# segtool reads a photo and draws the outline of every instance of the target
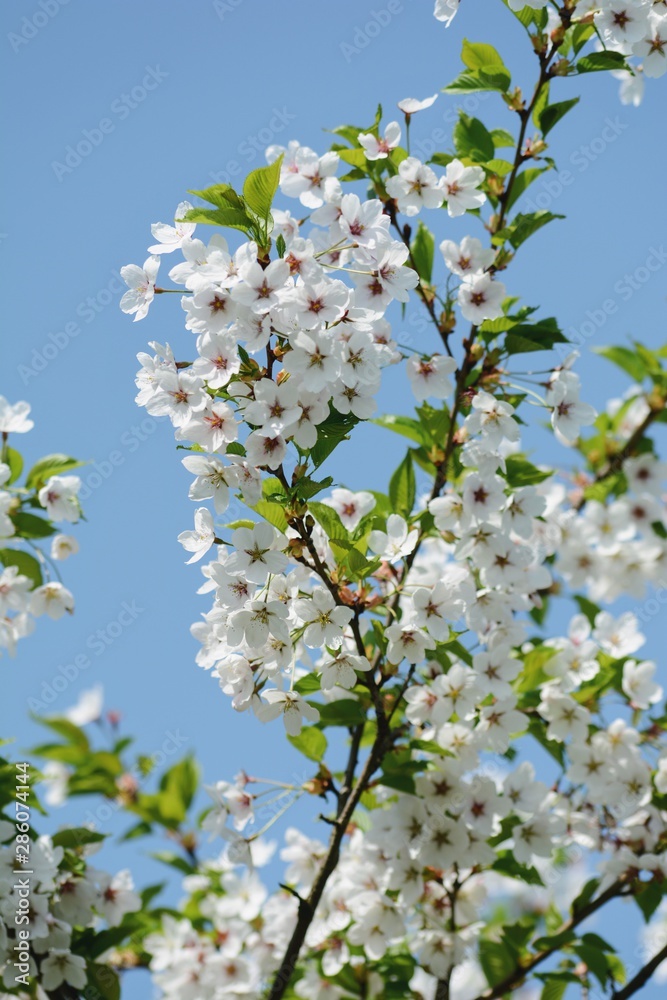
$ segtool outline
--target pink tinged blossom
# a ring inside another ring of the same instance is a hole
[[[372,161],[387,158],[392,149],[396,148],[400,144],[401,138],[401,130],[400,125],[394,121],[387,124],[383,136],[378,137],[371,133],[359,133],[358,138],[359,143],[366,153],[366,158]]]
[[[485,179],[484,171],[481,167],[475,166],[465,167],[460,160],[454,159],[447,165],[445,175],[442,181],[442,190],[450,217],[457,217],[463,215],[466,211],[478,208],[486,202],[486,195],[478,189]]]

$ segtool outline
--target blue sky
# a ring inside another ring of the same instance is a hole
[[[535,62],[523,30],[498,0],[466,0],[449,32],[432,19],[432,0],[338,0],[335,5],[303,0],[189,0],[114,0],[113,4],[32,0],[2,7],[4,130],[12,139],[6,160],[1,248],[5,286],[1,392],[11,400],[30,400],[37,428],[22,440],[29,461],[58,450],[95,462],[82,470],[87,521],[76,530],[83,551],[65,565],[65,576],[77,599],[76,615],[58,623],[43,622],[4,670],[3,733],[17,733],[23,746],[36,742],[38,731],[26,718],[28,706],[78,654],[91,661],[50,707],[62,711],[93,683],[104,683],[108,705],[123,712],[123,727],[151,754],[174,732],[202,761],[207,782],[230,776],[242,766],[251,773],[291,774],[303,765],[275,729],[234,713],[209,676],[196,667],[189,626],[207,604],[194,594],[201,580],[197,568],[186,567],[176,535],[191,524],[192,505],[169,427],[134,406],[135,355],[151,339],[189,345],[177,296],[157,299],[146,322],[133,324],[118,311],[120,265],[145,260],[152,221],[169,221],[187,189],[238,180],[262,162],[265,145],[295,138],[323,152],[331,138],[321,131],[346,122],[368,125],[380,100],[390,121],[400,98],[433,94],[457,75],[462,37],[495,43],[519,83],[530,85]],[[580,80],[556,82],[557,100],[584,93],[583,103],[554,131],[551,152],[566,177],[553,172],[530,191],[527,200],[568,215],[534,238],[507,273],[508,290],[560,319],[563,330],[587,332],[579,366],[589,401],[597,405],[626,388],[626,379],[590,349],[635,336],[655,346],[662,338],[665,310],[664,214],[656,210],[655,167],[664,157],[664,139],[656,125],[661,84],[652,80],[640,109],[620,106],[616,82],[601,73]],[[329,470],[348,487],[383,487],[402,450],[399,439],[368,425]],[[413,121],[413,152],[427,152],[435,129],[450,131],[460,100],[442,94],[433,108]],[[513,116],[496,96],[472,95],[463,107],[492,127],[514,128]],[[414,308],[395,316],[397,339],[430,343]],[[380,398],[381,410],[410,407],[402,375],[393,371]],[[107,863],[131,863],[139,877],[155,878],[156,868],[121,848]],[[116,622],[126,603],[135,616],[108,645],[95,634]],[[538,431],[529,440],[539,461],[555,455],[551,439]],[[644,262],[657,250],[664,263],[645,280]],[[88,806],[80,802],[67,811],[72,823],[84,819]],[[657,620],[646,626],[654,649],[660,638]],[[460,224],[446,235],[464,235]]]

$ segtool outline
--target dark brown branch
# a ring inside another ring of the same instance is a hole
[[[555,945],[541,951],[521,962],[499,983],[480,994],[475,1000],[496,1000],[519,985],[531,971],[560,949],[561,945]],[[627,889],[627,879],[621,877],[599,896],[578,910],[555,931],[552,936],[557,937],[575,928],[590,916],[611,900],[633,892]]]
[[[613,1000],[626,1000],[644,986],[662,962],[667,960],[667,944],[640,970],[640,971],[623,989],[613,994]]]

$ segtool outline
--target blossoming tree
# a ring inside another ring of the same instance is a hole
[[[667,11],[663,2],[506,0],[535,54],[535,84],[524,93],[493,45],[464,41],[461,72],[445,93],[491,92],[497,110],[487,123],[460,111],[450,147],[423,163],[410,153],[410,136],[436,99],[400,101],[401,120],[336,128],[334,146],[322,155],[296,142],[267,149],[267,165],[250,173],[240,192],[225,184],[190,192],[206,205],[179,204],[173,225],[155,224],[147,262],[126,267],[123,309],[140,321],[158,295],[177,292],[191,337],[176,348],[158,344],[140,358],[138,404],[172,421],[195,503],[194,527],[179,536],[191,564],[207,557],[201,589],[214,603],[191,631],[201,645],[197,658],[238,710],[267,723],[266,740],[287,738],[304,755],[310,775],[299,784],[241,774],[207,788],[212,802],[199,822],[205,832],[224,841],[222,854],[206,859],[190,808],[198,780],[192,761],[178,762],[149,795],[123,759],[125,740],[90,768],[90,746],[80,726],[50,720],[64,742],[39,748],[42,757],[61,764],[63,790],[114,797],[137,818],[132,837],[163,828],[180,848],[161,857],[186,877],[180,910],[154,909],[147,889],[141,916],[130,882],[123,882],[117,935],[76,934],[83,965],[116,969],[148,964],[165,996],[180,998],[491,1000],[506,996],[633,996],[667,958],[665,937],[631,968],[588,919],[623,899],[659,928],[667,869],[667,720],[655,662],[640,659],[644,640],[637,615],[612,608],[624,594],[645,601],[645,615],[659,614],[664,600],[667,518],[661,489],[667,470],[656,451],[657,432],[667,420],[667,349],[652,342],[600,350],[633,380],[625,397],[598,415],[582,398],[575,360],[557,323],[513,295],[511,263],[535,233],[561,216],[515,207],[532,182],[552,167],[552,133],[580,99],[559,100],[559,80],[601,71],[620,77],[623,100],[634,101],[644,77],[659,77],[666,69]],[[402,439],[406,450],[383,490],[351,491],[327,474],[327,462],[368,419]],[[270,853],[261,834],[304,795],[319,798],[321,831],[287,830],[282,883],[269,889],[256,873]],[[379,414],[375,400],[384,368],[403,364],[416,406],[412,414]],[[413,296],[420,300],[431,330],[419,343],[396,343],[387,316]],[[546,416],[564,460],[556,466],[524,452],[521,431]],[[52,994],[51,966],[40,974],[46,995],[79,996],[81,972],[60,976],[66,992]],[[437,0],[435,14],[446,25],[457,14],[458,0]],[[178,252],[168,288],[157,284],[162,257]],[[455,242],[447,227],[455,216],[468,219],[472,233]],[[97,992],[116,997],[117,981],[97,977]],[[194,234],[200,225],[215,227],[209,241]]]

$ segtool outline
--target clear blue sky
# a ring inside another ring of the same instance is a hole
[[[519,82],[530,83],[534,60],[523,30],[498,0],[465,0],[449,32],[432,19],[432,0],[337,0],[336,5],[308,0],[189,0],[116,0],[111,4],[33,0],[2,6],[3,132],[11,137],[5,168],[1,249],[5,287],[1,393],[31,402],[37,428],[23,439],[30,460],[57,449],[101,464],[84,469],[86,523],[76,529],[83,551],[65,565],[65,576],[77,599],[76,615],[57,624],[41,621],[35,635],[21,645],[17,661],[3,660],[2,730],[33,744],[39,731],[26,721],[27,705],[80,652],[92,660],[52,708],[65,710],[84,688],[99,682],[147,753],[159,749],[169,732],[180,732],[203,763],[207,782],[229,776],[242,766],[251,773],[290,774],[302,764],[276,730],[234,713],[209,676],[196,667],[189,625],[208,604],[194,593],[201,580],[197,568],[187,567],[175,536],[191,524],[193,506],[169,426],[155,423],[134,405],[135,354],[151,339],[190,346],[177,296],[157,299],[146,322],[133,324],[118,311],[120,265],[145,260],[152,221],[169,221],[186,190],[241,177],[262,162],[265,144],[295,138],[324,152],[330,138],[321,128],[370,121],[380,100],[390,121],[400,98],[433,94],[458,74],[461,38],[495,43]],[[634,335],[654,345],[664,338],[666,266],[630,294],[624,276],[635,272],[665,237],[664,203],[654,177],[666,150],[659,122],[665,81],[651,81],[640,109],[621,107],[614,79],[594,73],[583,80],[556,83],[558,100],[584,92],[585,100],[553,133],[552,153],[570,179],[563,192],[536,184],[539,205],[568,215],[535,237],[507,274],[508,289],[577,330],[610,299],[616,307],[585,345],[580,365],[588,400],[598,405],[627,386],[624,378],[589,349]],[[330,471],[352,488],[382,487],[399,441],[378,428],[366,427]],[[413,151],[437,128],[449,129],[458,100],[443,94],[433,108],[413,121]],[[125,601],[144,610],[100,656],[90,649],[89,638],[117,618]],[[467,107],[490,127],[514,128],[513,117],[496,96]],[[392,371],[380,401],[385,411],[409,407],[402,375]],[[138,876],[155,879],[156,867],[125,850],[107,851],[108,865],[131,862]],[[398,334],[427,337],[407,318],[395,317]],[[546,436],[535,435],[538,460],[554,453]],[[66,151],[84,140],[91,148],[78,164]],[[80,803],[68,810],[68,820],[81,821],[88,807]],[[659,643],[659,623],[651,623],[651,652]],[[129,997],[146,995],[146,983],[127,991]]]

